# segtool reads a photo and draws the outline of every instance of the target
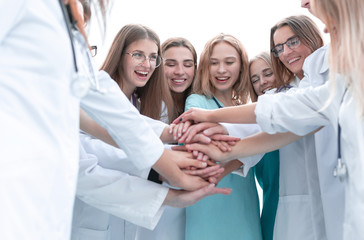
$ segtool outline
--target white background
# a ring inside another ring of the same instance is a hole
[[[293,15],[303,14],[312,18],[322,32],[324,26],[321,21],[311,15],[308,10],[300,7],[300,0],[255,0],[251,1],[243,0],[181,0],[177,1],[171,0],[114,0],[108,15],[107,23],[106,34],[101,33],[96,25],[95,21],[91,22],[90,41],[90,45],[98,45],[98,54],[95,59],[98,66],[100,66],[104,59],[114,37],[117,33],[125,24],[136,23],[145,25],[153,29],[159,36],[162,42],[170,37],[185,37],[194,45],[199,56],[206,42],[213,37],[220,33],[232,34],[240,40],[248,52],[250,58],[262,51],[269,51],[269,46],[270,28],[281,19]],[[323,34],[326,43],[330,37],[326,34]]]

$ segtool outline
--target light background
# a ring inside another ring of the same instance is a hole
[[[300,8],[300,0],[256,0],[252,1],[242,0],[185,0],[181,1],[165,0],[130,0],[126,1],[118,0],[114,0],[110,11],[108,15],[106,33],[105,35],[100,32],[96,21],[92,21],[90,25],[90,45],[98,45],[98,53],[95,60],[99,67],[105,58],[113,39],[117,33],[125,24],[136,23],[145,25],[153,29],[159,36],[162,42],[170,37],[184,37],[191,41],[195,48],[199,56],[206,42],[213,37],[220,33],[232,34],[240,40],[248,52],[249,57],[252,57],[260,52],[269,50],[269,44],[270,28],[277,22],[285,17],[293,15],[303,14],[312,18],[322,32],[324,26],[321,21],[311,15],[307,9]],[[323,34],[326,43],[329,39],[327,34]]]
[[[323,35],[326,44],[329,40],[329,35],[323,33],[324,26],[321,21],[310,14],[307,9],[300,8],[300,0],[256,0],[252,1],[242,0],[183,0],[178,1],[168,0],[129,0],[127,1],[115,0],[108,15],[107,23],[106,34],[101,33],[96,21],[91,21],[89,28],[89,33],[90,45],[98,45],[98,53],[95,59],[96,64],[99,68],[105,58],[115,35],[125,24],[134,23],[146,25],[154,30],[160,37],[161,43],[169,37],[184,37],[191,41],[195,48],[199,56],[204,47],[205,43],[210,39],[220,33],[232,34],[240,40],[246,49],[250,58],[263,51],[269,51],[269,45],[270,29],[275,23],[284,18],[293,15],[303,14],[311,17],[318,26]],[[262,204],[262,193],[261,188],[257,187],[260,200],[260,204]]]

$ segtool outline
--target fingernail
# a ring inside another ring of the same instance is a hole
[[[182,118],[180,118],[179,121],[180,123],[182,120]]]
[[[206,162],[202,162],[202,167],[206,167],[207,165],[207,163]]]

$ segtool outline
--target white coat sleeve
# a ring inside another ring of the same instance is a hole
[[[25,0],[15,0],[9,1],[3,0],[1,1],[0,2],[0,20],[1,24],[0,33],[0,45],[3,41],[3,40],[6,36],[22,17],[23,13],[24,12],[26,8],[26,4]]]
[[[90,91],[81,101],[81,108],[92,118],[99,124],[106,129],[114,140],[125,152],[129,158],[133,160],[130,164],[134,164],[136,168],[141,169],[151,168],[161,156],[164,150],[163,144],[159,138],[139,113],[122,92],[116,82],[112,80],[106,72],[101,71],[99,75],[99,82],[100,88],[106,90],[105,94],[93,91]]]
[[[301,136],[305,135],[322,126],[330,124],[330,121],[334,122],[337,117],[340,104],[345,88],[340,79],[338,79],[335,92],[329,105],[325,109],[324,107],[327,101],[330,97],[331,86],[329,81],[323,85],[315,88],[311,87],[270,95],[263,95],[258,98],[258,102],[255,111],[257,123],[261,126],[262,130],[268,133],[273,134],[279,132],[285,132],[289,131]]]
[[[162,135],[163,131],[168,125],[162,121],[153,119],[143,115],[143,117],[151,127],[156,135],[159,137]]]
[[[230,136],[235,136],[240,138],[244,138],[252,135],[257,133],[261,131],[259,125],[255,124],[235,124],[221,123],[227,130],[228,131]],[[265,154],[258,154],[256,155],[255,155],[243,158],[238,158],[238,160],[244,164],[242,168],[242,173],[244,177],[247,175],[251,167],[253,167],[261,160],[264,155]]]
[[[164,210],[163,202],[168,192],[168,188],[141,178],[129,175],[121,171],[101,167],[98,163],[98,159],[95,155],[86,153],[80,143],[80,155],[79,172],[77,190],[77,198],[92,206],[126,220],[132,223],[151,229],[155,227],[159,220]]]

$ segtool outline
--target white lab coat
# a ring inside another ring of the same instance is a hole
[[[150,169],[161,156],[164,150],[164,146],[160,139],[153,131],[151,127],[133,105],[129,101],[125,95],[124,95],[115,81],[111,79],[109,75],[104,71],[100,71],[97,76],[99,81],[100,89],[107,92],[104,94],[94,91],[90,91],[81,101],[81,108],[100,125],[105,128],[114,140],[131,160],[130,163],[135,171]]]
[[[279,188],[279,198],[273,235],[273,239],[281,240],[300,239],[304,239],[317,240],[326,239],[325,225],[318,172],[314,136],[306,136],[299,140],[285,146],[279,149],[280,153]],[[295,87],[287,91],[293,95],[299,82],[297,76],[294,81],[289,84]],[[256,110],[258,116],[261,113]],[[277,93],[276,96],[282,93]]]
[[[256,108],[257,121],[261,126],[263,130],[272,133],[276,132],[289,131],[299,135],[305,135],[320,126],[332,125],[335,128],[339,123],[341,127],[341,144],[342,160],[346,163],[348,170],[348,176],[345,180],[345,206],[344,215],[343,240],[364,239],[364,231],[362,227],[364,220],[364,180],[364,119],[358,115],[355,103],[351,95],[349,90],[345,92],[345,84],[339,77],[336,83],[336,90],[332,101],[329,106],[324,109],[325,104],[330,95],[331,86],[329,81],[320,87],[300,89],[293,94],[278,94],[270,96],[262,96],[258,101]]]
[[[314,134],[317,162],[323,207],[325,220],[325,224],[327,239],[332,240],[341,240],[343,236],[344,208],[345,203],[344,194],[344,183],[333,175],[334,168],[336,168],[338,151],[337,150],[337,126],[327,125],[318,132]],[[300,83],[299,87],[301,88],[311,86],[315,87],[323,85],[329,78],[328,59],[328,52],[329,44],[313,52],[305,61],[303,68],[305,76]]]
[[[0,170],[0,229],[1,239],[69,239],[71,226],[72,212],[77,176],[78,162],[78,145],[79,101],[70,90],[72,75],[74,71],[70,41],[60,6],[58,1],[40,0],[14,0],[10,1],[0,1],[0,19],[1,23],[0,34],[0,136],[1,165]]]
[[[126,156],[124,152],[86,134],[81,134],[80,168],[77,189],[77,196],[74,208],[74,213],[72,233],[72,239],[111,239],[114,231],[120,232],[116,239],[134,239],[136,228],[132,223],[153,229],[159,220],[164,209],[163,202],[169,189],[159,184],[144,180],[148,175],[148,171],[136,171],[130,164],[130,159]],[[112,221],[119,222],[124,229],[124,231],[112,227]],[[127,220],[125,221],[115,218],[111,218],[111,214],[120,218]]]

